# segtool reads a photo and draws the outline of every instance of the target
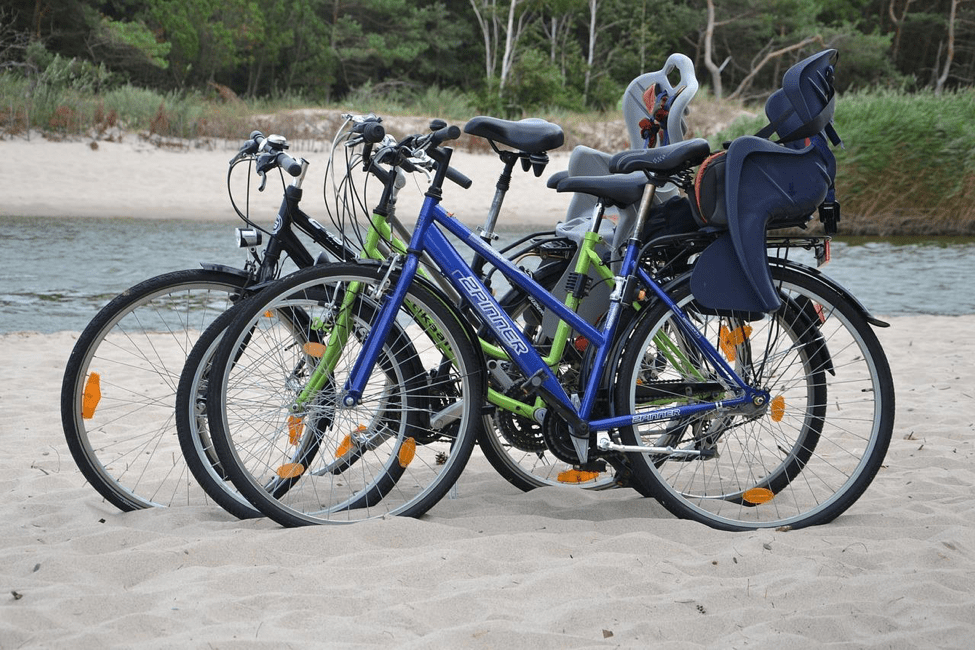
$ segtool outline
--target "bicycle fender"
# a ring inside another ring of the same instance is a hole
[[[860,301],[845,288],[829,276],[816,269],[793,261],[780,258],[769,258],[769,262],[815,279],[824,284],[850,302],[864,318],[867,322],[876,327],[887,328],[890,324],[873,316]]]
[[[244,277],[248,277],[248,274],[245,270],[217,263],[200,262],[201,267],[206,270],[222,272]]]

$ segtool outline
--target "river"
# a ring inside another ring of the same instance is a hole
[[[124,289],[144,279],[168,271],[197,267],[202,260],[240,266],[245,255],[234,244],[234,223],[146,220],[26,218],[0,216],[3,235],[0,241],[0,333],[16,331],[81,331],[101,306]],[[849,289],[877,317],[917,314],[961,315],[975,313],[975,240],[954,238],[929,240],[833,241],[831,262],[822,270]],[[502,234],[502,242],[520,234],[511,230]]]

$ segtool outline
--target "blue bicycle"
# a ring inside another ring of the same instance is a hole
[[[540,399],[542,434],[549,451],[584,471],[610,461],[630,469],[646,490],[677,515],[729,530],[827,523],[852,505],[872,481],[886,453],[893,425],[893,387],[887,362],[870,324],[877,324],[848,293],[813,270],[767,256],[766,228],[771,220],[807,216],[828,201],[834,167],[822,134],[831,137],[833,51],[824,52],[796,65],[784,79],[785,116],[773,124],[781,142],[755,137],[738,138],[729,148],[723,229],[714,227],[689,273],[660,284],[644,262],[644,245],[636,235],[627,242],[604,319],[592,326],[457,221],[440,205],[452,151],[440,144],[460,135],[456,126],[408,138],[371,163],[393,165],[422,153],[438,163],[406,253],[382,264],[336,264],[298,272],[241,304],[214,357],[207,404],[214,446],[234,485],[255,507],[284,525],[342,522],[391,515],[419,516],[451,489],[470,457],[486,411],[487,367],[475,341],[488,335],[507,353],[517,391]],[[643,172],[647,179],[634,233],[641,233],[657,186],[672,182],[686,185],[687,175],[711,154],[707,142],[697,139],[656,149],[625,152],[614,157],[609,167],[621,176],[564,179],[558,189],[595,195],[594,233],[607,206],[633,203],[632,172]],[[457,251],[448,236],[472,250],[569,328],[572,340],[585,342],[585,364],[549,365]],[[416,272],[424,255],[463,300],[458,305]],[[575,277],[569,290],[585,295],[586,278]],[[809,137],[802,147],[785,145]]]

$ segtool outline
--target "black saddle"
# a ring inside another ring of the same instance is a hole
[[[622,152],[615,155],[611,158],[609,166],[610,172],[615,174],[637,172],[648,172],[663,175],[670,175],[698,165],[705,160],[710,153],[710,144],[701,137],[677,143],[650,149],[641,149]]]
[[[558,192],[568,192],[589,194],[608,202],[616,207],[624,208],[640,201],[648,181],[644,173],[639,173],[602,176],[564,176],[555,174],[549,183],[556,177],[560,177],[555,185]]]
[[[464,128],[465,133],[493,141],[529,154],[537,154],[560,148],[564,143],[564,134],[560,126],[539,118],[530,118],[514,121],[484,116],[478,116],[467,122]]]

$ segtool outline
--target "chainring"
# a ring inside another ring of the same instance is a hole
[[[564,462],[574,465],[579,465],[579,459],[572,441],[568,425],[553,409],[548,409],[542,427],[542,434],[546,444],[551,453]],[[598,451],[595,445],[595,433],[591,433],[589,440],[589,461],[605,456],[604,452]]]
[[[494,416],[496,427],[506,441],[521,451],[536,453],[543,452],[548,449],[543,433],[543,427],[534,420],[504,409],[497,408]],[[519,386],[512,386],[504,395],[518,399],[524,396],[524,392]]]

